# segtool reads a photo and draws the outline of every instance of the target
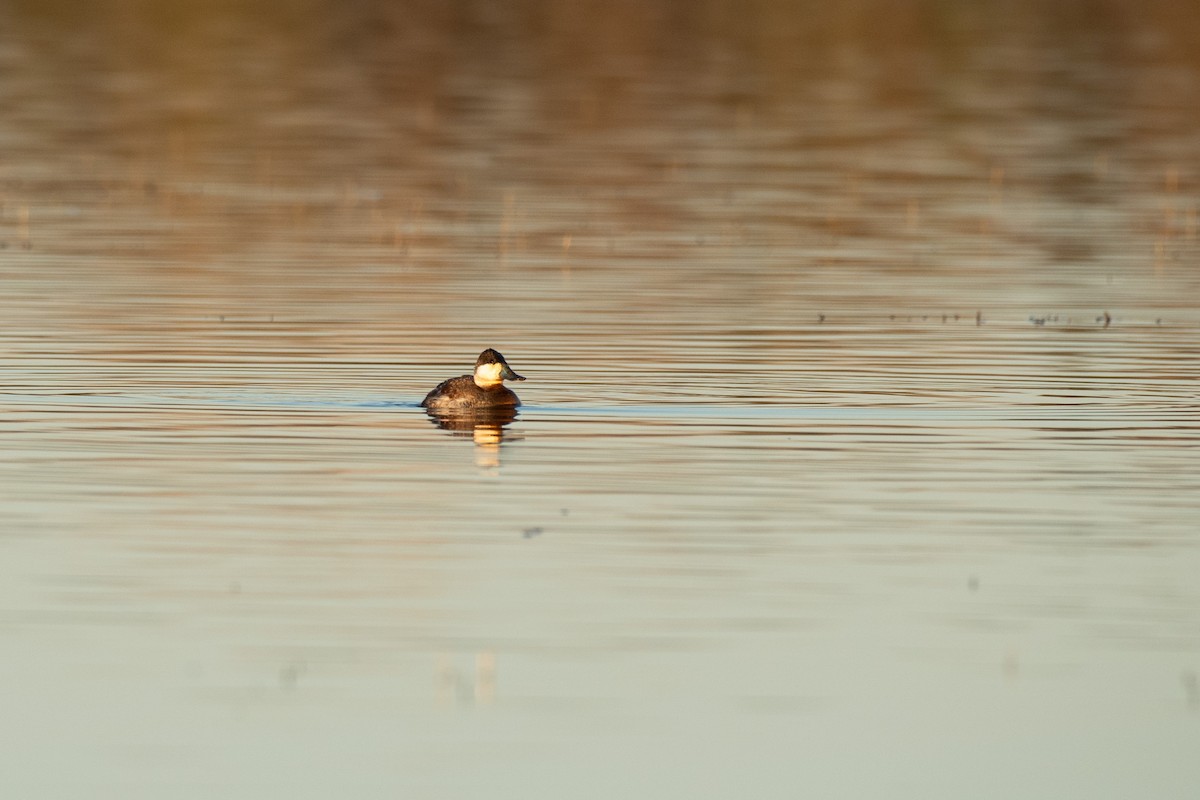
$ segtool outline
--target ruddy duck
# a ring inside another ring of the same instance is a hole
[[[517,395],[503,385],[504,379],[522,381],[526,379],[513,371],[499,352],[489,348],[481,353],[476,363],[473,375],[465,375],[443,381],[428,394],[420,405],[431,411],[456,411],[474,409],[514,408],[521,405]]]

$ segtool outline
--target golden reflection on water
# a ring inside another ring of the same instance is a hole
[[[4,367],[0,460],[0,662],[14,787],[23,796],[162,796],[164,787],[213,786],[221,796],[732,796],[970,796],[1179,795],[1194,786],[1197,693],[1200,323],[1197,220],[1200,24],[1184,3],[743,3],[311,3],[254,5],[9,3],[0,13],[0,366]],[[487,346],[530,368],[520,415],[439,419],[416,407],[425,390]],[[627,775],[659,777],[633,790]]]
[[[517,411],[516,407],[501,407],[493,409],[478,409],[454,412],[445,412],[427,411],[428,416],[438,427],[459,437],[472,439],[475,445],[475,464],[481,468],[498,468],[501,464],[501,445],[509,435],[505,429],[516,419]]]

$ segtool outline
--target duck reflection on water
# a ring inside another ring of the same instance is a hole
[[[515,418],[517,414],[516,408],[512,406],[495,408],[460,409],[451,411],[427,410],[428,415],[434,424],[456,436],[471,439],[474,443],[475,462],[478,467],[490,469],[497,468],[501,465],[501,445],[509,436],[506,428]]]
[[[450,411],[427,409],[427,413],[433,423],[442,429],[457,435],[474,439],[477,444],[491,444],[503,441],[506,427],[513,422],[517,415],[516,407],[510,407],[452,410]]]

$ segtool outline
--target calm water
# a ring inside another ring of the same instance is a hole
[[[31,798],[496,797],[1191,798],[1200,784],[1200,162],[1200,23],[1176,3],[858,4],[846,9],[730,4],[297,5],[251,12],[149,3],[108,8],[20,2],[0,6],[0,410],[0,795]],[[440,428],[415,405],[439,379],[466,372],[484,346],[498,347],[522,375],[523,408],[511,423]]]

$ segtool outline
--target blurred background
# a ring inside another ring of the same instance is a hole
[[[215,2],[0,0],[0,687],[0,793],[15,797],[466,797],[1193,797],[1200,740],[1200,263],[1200,14],[1170,0],[747,2]],[[483,348],[497,347],[527,380],[516,421],[441,429],[414,406],[438,380],[468,371]]]
[[[442,341],[464,332],[473,342],[491,325],[540,328],[546,303],[530,305],[574,270],[574,290],[554,299],[560,309],[583,294],[605,312],[624,312],[641,296],[661,319],[690,318],[698,301],[739,322],[782,303],[804,313],[937,310],[1027,313],[1081,306],[1194,303],[1196,251],[1197,26],[1179,3],[1089,2],[1058,3],[397,3],[5,3],[3,10],[3,235],[10,249],[28,245],[43,258],[87,256],[69,276],[93,307],[108,302],[137,317],[182,302],[190,313],[280,313],[349,317],[407,316]],[[496,301],[461,299],[465,289]]]

